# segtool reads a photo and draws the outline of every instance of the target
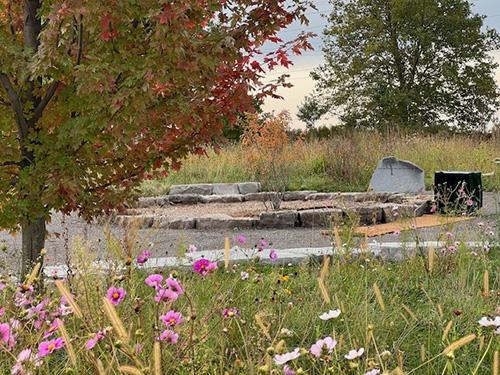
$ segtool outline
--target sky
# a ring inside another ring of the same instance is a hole
[[[315,50],[306,52],[301,56],[293,56],[294,65],[287,69],[277,69],[267,74],[265,81],[270,81],[275,78],[284,73],[290,74],[289,80],[294,86],[291,88],[282,88],[278,92],[284,99],[280,100],[276,99],[267,99],[263,108],[265,112],[288,110],[292,116],[293,120],[291,126],[294,128],[304,128],[305,124],[300,121],[296,116],[298,107],[303,101],[305,97],[313,91],[314,85],[314,81],[310,78],[309,73],[315,68],[323,63],[322,42],[321,32],[327,24],[327,20],[323,15],[328,13],[331,8],[328,0],[315,0],[315,4],[319,11],[310,10],[306,13],[310,21],[308,26],[297,24],[290,25],[287,29],[280,33],[280,37],[284,40],[289,40],[293,38],[302,30],[315,33],[317,36],[310,40]],[[487,16],[485,20],[485,25],[500,31],[500,0],[472,0],[473,6],[473,10],[477,13]],[[317,124],[322,125],[333,125],[336,121],[334,117],[329,119],[323,119]],[[495,60],[500,64],[500,49],[491,53]],[[496,72],[496,78],[499,85],[500,83],[500,67]]]

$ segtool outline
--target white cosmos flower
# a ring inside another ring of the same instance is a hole
[[[300,355],[300,348],[296,348],[291,352],[285,353],[280,355],[280,354],[275,355],[274,357],[274,361],[276,365],[282,365],[286,363],[299,357]]]
[[[489,327],[493,325],[493,320],[490,319],[486,317],[482,317],[478,322],[480,326],[485,327]]]
[[[355,350],[355,349],[349,351],[347,355],[345,355],[345,358],[349,360],[352,360],[362,356],[364,352],[364,348],[360,348],[359,350]]]
[[[335,318],[337,318],[341,313],[342,312],[338,309],[334,310],[331,310],[320,315],[319,317],[320,319],[325,321],[328,320]]]

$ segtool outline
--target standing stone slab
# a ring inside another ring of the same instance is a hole
[[[315,227],[330,227],[333,221],[335,223],[342,221],[343,213],[341,209],[331,209],[311,209],[299,211],[299,221],[301,226],[310,228]]]
[[[295,227],[298,220],[298,215],[297,211],[274,211],[270,212],[264,212],[260,214],[260,218],[258,224],[259,227],[268,228],[276,228],[281,229],[286,228]]]
[[[216,183],[218,184],[213,184],[213,187],[212,194],[217,195],[235,195],[239,194],[238,184],[226,183]]]
[[[246,182],[242,183],[237,183],[239,194],[244,194],[257,193],[261,191],[261,184],[258,182]]]
[[[398,159],[392,156],[380,160],[372,176],[369,187],[373,192],[392,192],[397,193],[401,192],[408,193],[419,193],[425,191],[424,176],[424,171],[416,165],[408,161]]]
[[[213,184],[188,184],[186,185],[172,185],[169,192],[169,195],[195,194],[198,195],[211,195],[213,192]]]

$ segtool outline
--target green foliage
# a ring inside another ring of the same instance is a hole
[[[317,81],[315,94],[306,100],[299,112],[301,119],[309,125],[327,111],[339,115],[342,123],[350,127],[378,129],[405,128],[424,128],[428,129],[450,127],[465,129],[484,130],[498,107],[498,90],[494,78],[494,72],[497,66],[489,52],[499,46],[499,37],[495,30],[483,28],[483,17],[472,12],[470,0],[334,0],[328,27],[324,30],[326,63],[312,73],[312,77]]]

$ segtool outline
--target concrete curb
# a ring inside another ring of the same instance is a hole
[[[246,263],[258,256],[261,263],[277,265],[299,264],[309,260],[327,255],[339,254],[336,248],[330,247],[314,247],[279,249],[275,249],[279,258],[275,261],[271,261],[269,257],[270,253],[270,248],[259,252],[254,249],[244,249],[237,247],[232,247],[230,255],[230,259],[231,263]],[[185,258],[171,257],[163,257],[151,258],[143,265],[138,267],[144,269],[153,269],[173,267],[184,268],[190,268],[195,260],[202,258],[208,259],[212,261],[222,262],[224,259],[224,250],[207,250],[191,253],[186,253]],[[391,261],[401,261],[408,257],[415,255],[417,251],[417,242],[411,242],[406,243],[396,242],[389,242],[381,243],[373,242],[368,244],[367,252],[374,256]],[[44,272],[46,276],[66,277],[69,268],[65,265],[54,265],[44,267]],[[437,250],[446,246],[446,242],[442,241],[426,241],[418,244],[419,248],[427,252],[429,248],[433,248]],[[106,261],[98,261],[93,264],[95,268],[104,271],[111,267],[111,263]],[[481,242],[466,242],[463,244],[470,248],[482,248],[485,244]],[[365,251],[359,248],[350,249],[351,253],[357,255],[364,253]]]

